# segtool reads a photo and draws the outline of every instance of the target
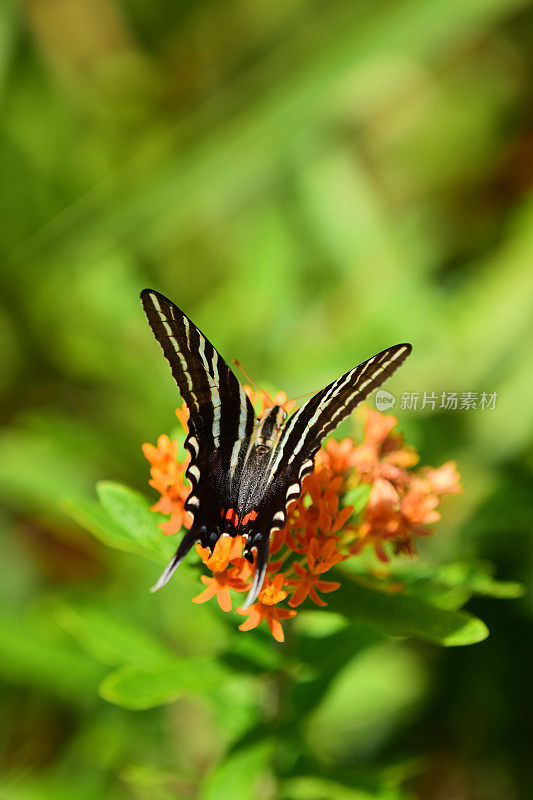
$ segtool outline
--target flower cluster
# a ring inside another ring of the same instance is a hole
[[[256,603],[246,609],[236,608],[237,612],[248,617],[239,627],[243,631],[253,629],[265,619],[276,641],[285,641],[281,621],[296,616],[297,610],[308,598],[319,607],[327,605],[322,595],[339,589],[340,582],[325,579],[325,574],[338,563],[359,554],[369,545],[381,562],[388,563],[392,554],[416,554],[415,539],[431,534],[428,525],[440,519],[439,506],[442,495],[460,492],[460,476],[453,461],[435,469],[425,467],[413,469],[418,461],[418,454],[395,431],[397,418],[365,407],[361,412],[364,418],[362,442],[357,445],[349,438],[339,442],[331,437],[316,458],[314,471],[304,479],[300,496],[289,508],[286,526],[272,535],[267,575]],[[183,480],[189,456],[181,462],[177,459],[178,443],[160,435],[156,447],[145,443],[143,451],[151,466],[150,485],[162,495],[152,510],[171,515],[169,521],[160,525],[165,534],[174,534],[183,526],[190,527],[191,520],[183,505],[190,490]],[[192,602],[203,603],[216,595],[221,610],[232,611],[231,592],[246,593],[251,585],[252,567],[242,555],[243,541],[241,536],[220,538],[212,552],[197,545],[197,551],[210,574],[200,577],[206,588]],[[288,401],[282,391],[272,398],[246,386],[245,391],[260,413],[273,404],[282,405],[289,413],[294,407],[294,401]],[[366,486],[364,506],[356,510],[348,501],[353,492]],[[185,406],[176,412],[186,431],[188,414]],[[288,599],[288,608],[279,605]]]
[[[158,438],[156,447],[149,443],[143,444],[142,449],[144,455],[151,465],[151,478],[148,484],[160,493],[161,497],[151,510],[170,515],[170,519],[159,526],[166,535],[176,534],[182,527],[190,528],[192,521],[191,515],[185,510],[184,505],[191,488],[184,483],[185,473],[189,459],[188,454],[182,462],[178,462],[178,441],[169,439],[168,435],[162,435]],[[175,411],[185,427],[189,413],[180,408]]]

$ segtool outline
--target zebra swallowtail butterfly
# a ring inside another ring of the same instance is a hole
[[[255,575],[243,608],[255,602],[263,584],[268,564],[270,537],[273,531],[284,528],[288,504],[299,497],[303,478],[314,470],[314,458],[323,440],[357,405],[390,376],[411,352],[411,345],[405,343],[389,347],[351,370],[317,393],[290,416],[279,406],[270,407],[258,418],[241,385],[228,365],[210,342],[178,307],[157,291],[146,289],[140,295],[151,328],[162,348],[182,397],[190,411],[189,430],[184,444],[190,455],[190,462],[185,473],[192,486],[184,508],[194,516],[191,528],[184,536],[174,556],[154,587],[153,592],[166,584],[195,542],[212,551],[220,536],[241,534],[245,541],[243,555],[253,564],[255,553]]]

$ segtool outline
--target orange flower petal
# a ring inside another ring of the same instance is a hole
[[[232,604],[230,592],[228,585],[225,583],[219,583],[217,591],[217,599],[220,607],[222,611],[227,612],[231,611],[232,608]]]
[[[300,605],[304,602],[307,597],[309,593],[309,585],[303,581],[298,583],[297,587],[290,600],[288,605],[294,608]]]
[[[461,475],[457,470],[455,461],[448,461],[439,468],[435,469],[429,468],[422,470],[422,473],[431,485],[431,490],[437,494],[454,493],[459,493],[463,490],[460,484]]]
[[[339,513],[331,529],[331,533],[337,533],[345,524],[351,516],[354,510],[354,506],[348,505],[343,508]]]
[[[261,606],[257,603],[246,609],[237,608],[237,613],[248,615],[248,619],[239,625],[239,630],[244,631],[250,630],[258,626],[264,618],[265,612]]]
[[[211,582],[204,591],[192,599],[192,603],[199,604],[206,602],[214,596],[217,590],[215,582]]]
[[[341,583],[336,581],[317,581],[315,585],[316,585],[317,590],[327,593],[337,590],[341,585]]]
[[[328,606],[327,605],[327,603],[319,597],[314,586],[313,585],[310,589],[309,594],[310,598],[318,605],[322,607]]]
[[[275,639],[280,643],[285,641],[284,633],[281,624],[276,616],[272,614],[267,612],[266,619],[270,630]]]
[[[189,431],[188,430],[188,423],[190,416],[190,412],[184,400],[181,408],[176,408],[175,412],[185,432]]]
[[[165,523],[160,523],[160,528],[165,535],[172,535],[178,532],[182,528],[182,523],[180,519],[175,516],[167,522]]]

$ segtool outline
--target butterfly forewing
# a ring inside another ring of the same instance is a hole
[[[192,424],[196,433],[202,437],[202,444],[210,444],[217,449],[222,444],[234,443],[251,435],[255,416],[252,406],[239,382],[224,360],[210,342],[181,310],[163,295],[152,290],[144,290],[141,294],[142,303],[150,325],[169,363],[180,392],[190,411]],[[228,466],[236,455],[229,452]]]
[[[194,521],[172,560],[154,588],[159,588],[167,582],[192,545],[197,541],[212,549],[221,535],[242,533],[246,539],[244,554],[251,560],[255,559],[255,576],[244,607],[255,602],[263,583],[268,563],[270,534],[284,527],[288,505],[300,495],[303,478],[314,469],[314,458],[322,440],[366,397],[389,377],[411,352],[411,345],[403,344],[388,348],[345,374],[318,393],[286,420],[269,458],[254,462],[246,457],[255,442],[255,413],[239,382],[220,354],[185,314],[163,295],[152,290],[144,290],[141,294],[143,306],[154,334],[162,347],[182,396],[190,411],[189,432],[185,444],[192,456],[186,474],[193,485],[185,506],[193,515]],[[240,485],[254,487],[246,493],[247,508],[239,508]],[[239,518],[235,509],[240,513],[249,512]]]
[[[192,489],[184,507],[193,514],[194,521],[192,529],[207,546],[219,523],[221,508],[230,506],[239,481],[239,472],[254,425],[255,413],[241,385],[220,354],[187,316],[166,297],[152,290],[144,290],[141,294],[143,306],[154,335],[161,345],[181,394],[190,412],[189,431],[185,444],[191,456],[186,475],[192,485]]]
[[[323,439],[330,433],[373,391],[389,378],[411,352],[411,344],[401,344],[386,349],[348,372],[316,394],[293,414],[286,423],[278,444],[270,469],[270,479],[275,480],[278,473],[298,477],[303,464],[316,454]]]

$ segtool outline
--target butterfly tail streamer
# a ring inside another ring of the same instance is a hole
[[[268,565],[269,551],[269,539],[266,537],[261,537],[254,546],[256,549],[256,558],[255,571],[252,585],[249,591],[245,601],[241,608],[246,609],[255,603],[263,585]]]
[[[152,593],[157,591],[166,585],[185,557],[194,544],[200,539],[196,531],[191,530],[183,538],[175,554],[172,558],[156,583],[150,590]]]

